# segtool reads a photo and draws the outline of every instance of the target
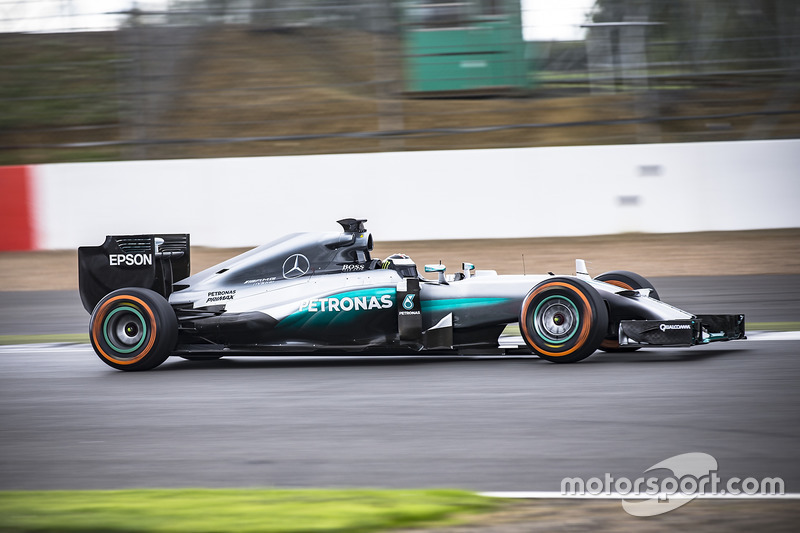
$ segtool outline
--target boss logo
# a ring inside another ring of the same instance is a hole
[[[153,258],[151,254],[135,253],[137,254],[109,254],[109,266],[138,266],[153,265]]]

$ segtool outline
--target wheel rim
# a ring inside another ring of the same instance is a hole
[[[539,303],[534,312],[534,328],[537,334],[547,342],[559,345],[569,341],[579,329],[580,321],[578,309],[572,301],[562,296],[550,296]]]
[[[114,351],[120,354],[129,354],[139,349],[147,336],[147,324],[142,314],[136,309],[130,306],[121,306],[112,310],[106,317],[103,324],[103,331],[106,342]]]

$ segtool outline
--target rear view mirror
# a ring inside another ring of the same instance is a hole
[[[439,264],[426,264],[424,268],[425,272],[438,272],[438,279],[439,283],[446,283],[445,274],[446,269],[445,265]]]

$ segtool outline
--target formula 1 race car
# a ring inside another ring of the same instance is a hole
[[[576,275],[499,275],[464,262],[460,273],[446,274],[444,265],[426,265],[424,269],[436,279],[422,278],[410,257],[398,253],[382,260],[371,257],[373,237],[364,227],[365,219],[338,220],[344,231],[329,233],[294,233],[254,249],[191,276],[189,234],[108,236],[102,246],[79,248],[79,291],[85,309],[91,313],[90,338],[94,350],[105,363],[120,370],[144,370],[156,367],[172,354],[189,359],[214,359],[227,355],[346,354],[534,354],[551,362],[577,362],[597,351],[625,351],[647,346],[687,346],[745,338],[744,315],[695,315],[661,302],[654,286],[643,277],[628,271],[611,271],[591,279],[582,260],[576,260]],[[498,341],[506,326],[519,323],[520,342]]]

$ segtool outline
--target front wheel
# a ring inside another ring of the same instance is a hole
[[[594,353],[602,341],[608,324],[608,313],[605,303],[595,289],[585,282],[574,278],[554,277],[538,284],[530,291],[523,301],[520,314],[520,329],[526,343],[539,357],[552,362],[565,363],[577,362]]]
[[[603,282],[629,290],[644,289],[650,289],[650,297],[660,301],[660,296],[651,282],[642,276],[633,272],[627,271],[619,270],[606,272],[594,278],[594,280]]]
[[[99,302],[92,313],[90,324],[90,340],[95,351],[102,361],[116,369],[129,371],[148,370],[154,368],[164,362],[177,344],[178,327],[176,315],[167,300],[159,294],[151,290],[142,288],[123,288],[110,293]]]
[[[627,271],[619,270],[606,272],[594,278],[595,280],[617,286],[627,290],[650,289],[649,297],[660,301],[660,296],[651,282],[642,276],[633,272]],[[617,338],[608,338],[603,340],[600,346],[601,350],[611,353],[620,352],[630,352],[638,350],[640,347],[621,347]]]

